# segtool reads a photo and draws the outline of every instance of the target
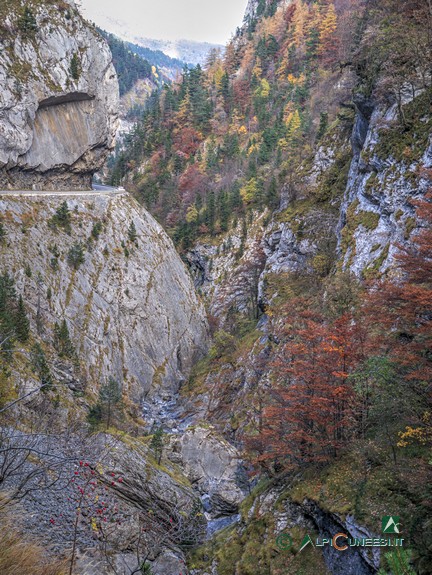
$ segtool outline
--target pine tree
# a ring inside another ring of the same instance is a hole
[[[275,177],[272,177],[272,178],[267,191],[267,195],[266,202],[268,207],[272,209],[276,209],[278,204],[278,194],[277,183]]]
[[[38,376],[39,380],[45,391],[51,386],[53,382],[51,373],[43,350],[39,343],[35,343],[31,351],[31,362],[32,368]]]
[[[153,575],[153,570],[152,572],[151,565],[146,561],[145,561],[141,564],[140,568],[141,574],[144,575]]]
[[[328,123],[328,113],[326,112],[321,112],[320,117],[320,122],[319,127],[317,133],[317,140],[320,140],[324,135],[327,129]]]
[[[79,80],[81,73],[80,66],[80,62],[77,54],[75,52],[72,57],[70,68],[71,75],[74,80]]]
[[[131,222],[128,229],[128,237],[131,242],[135,242],[137,239],[137,232],[136,227],[133,221],[131,221]]]
[[[65,357],[71,359],[76,359],[76,353],[75,348],[70,338],[69,331],[67,323],[65,319],[63,319],[60,325],[57,323],[55,323],[54,330],[54,339],[53,344],[55,348],[58,352],[61,357]]]
[[[74,270],[78,270],[81,265],[85,262],[85,258],[83,245],[77,241],[69,250],[67,256],[67,262]]]
[[[71,230],[71,215],[66,201],[64,201],[57,209],[55,213],[51,218],[50,223],[53,228],[58,226],[63,228],[66,232],[70,234]]]
[[[205,222],[212,236],[214,234],[215,226],[215,217],[216,219],[215,210],[215,196],[214,191],[210,191],[207,197],[206,213]]]
[[[152,439],[150,443],[150,447],[153,451],[155,458],[157,462],[159,466],[160,464],[163,452],[163,442],[164,432],[161,426],[154,433]]]
[[[20,295],[18,300],[18,304],[15,321],[15,332],[18,340],[23,343],[27,341],[29,337],[30,330],[30,326],[29,321],[27,317],[22,295]]]
[[[242,205],[242,201],[240,193],[240,187],[241,187],[238,181],[236,181],[233,185],[231,192],[229,195],[229,206],[231,210],[237,209],[241,207]]]
[[[100,404],[102,418],[105,418],[106,422],[106,430],[111,426],[113,416],[115,413],[115,409],[118,408],[122,398],[122,392],[120,383],[117,380],[110,376],[107,383],[100,388],[99,395],[99,406]]]
[[[229,222],[230,215],[227,192],[221,191],[219,198],[219,211],[220,227],[223,232],[227,231]]]

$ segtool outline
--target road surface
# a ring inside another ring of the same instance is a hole
[[[0,190],[0,196],[23,196],[27,197],[44,196],[53,196],[62,195],[70,197],[71,196],[82,196],[107,195],[111,196],[120,195],[126,193],[126,191],[123,187],[117,188],[108,186],[104,186],[99,184],[93,184],[93,190],[72,191],[53,191],[21,190],[6,190],[4,191]]]

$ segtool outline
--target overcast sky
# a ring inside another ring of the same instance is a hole
[[[89,19],[102,26],[104,25],[104,16],[125,22],[132,33],[149,38],[173,40],[182,38],[213,43],[225,44],[237,27],[241,25],[248,0],[80,0],[84,15]]]

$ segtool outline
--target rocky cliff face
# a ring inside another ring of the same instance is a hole
[[[255,16],[258,5],[258,0],[248,0],[248,3],[245,12],[245,21],[248,21],[246,20],[252,18]]]
[[[45,339],[52,340],[54,323],[66,319],[73,342],[82,361],[80,371],[70,382],[71,386],[80,388],[86,383],[93,390],[110,376],[122,382],[128,396],[137,402],[147,398],[151,405],[154,398],[167,398],[176,392],[195,359],[206,351],[207,326],[204,309],[196,296],[191,279],[168,237],[156,221],[127,194],[107,195],[90,193],[86,195],[20,196],[2,196],[0,206],[7,235],[1,249],[1,267],[13,270],[18,290],[23,293],[38,331]],[[70,213],[70,224],[56,224],[56,212],[64,201]],[[132,223],[136,231],[136,238],[131,229]]]
[[[409,116],[413,108],[425,112],[420,124],[413,123],[403,136],[398,128],[398,111],[396,103],[386,106],[359,98],[355,99],[357,114],[352,136],[353,161],[350,168],[347,186],[340,213],[339,228],[340,232],[338,245],[344,266],[358,276],[370,278],[391,270],[394,263],[394,257],[401,247],[409,245],[411,235],[420,225],[415,214],[415,201],[423,198],[428,186],[427,177],[421,178],[432,165],[432,140],[430,134],[430,91],[406,93],[403,103]]]
[[[102,164],[113,144],[116,128],[118,101],[118,85],[108,46],[95,30],[81,18],[73,2],[57,3],[39,0],[28,7],[8,0],[0,10],[1,19],[0,60],[0,189],[86,189],[90,187],[92,175]]]

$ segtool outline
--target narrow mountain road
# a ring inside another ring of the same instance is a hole
[[[76,196],[86,196],[105,195],[114,196],[127,193],[124,188],[118,188],[94,184],[92,190],[50,191],[46,190],[42,191],[34,190],[0,190],[0,197],[5,196],[22,196],[27,197],[50,196],[63,196],[67,197]]]

